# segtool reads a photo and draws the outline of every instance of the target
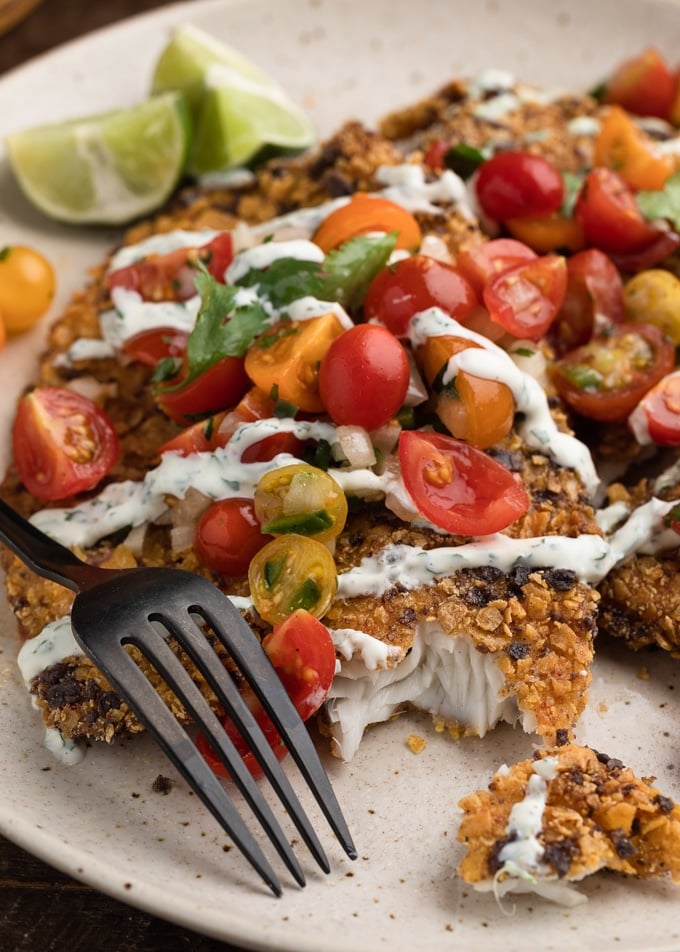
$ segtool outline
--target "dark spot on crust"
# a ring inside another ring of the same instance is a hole
[[[502,449],[488,449],[488,454],[507,469],[513,472],[521,472],[523,468],[524,460],[523,456],[521,452]]]
[[[544,571],[543,576],[547,584],[555,591],[570,591],[576,584],[577,580],[576,573],[570,570],[564,569],[548,569]]]
[[[493,876],[502,868],[503,864],[499,857],[501,852],[506,845],[516,840],[516,834],[512,833],[507,837],[496,840],[490,851],[487,863],[490,874]]]
[[[669,797],[659,794],[653,798],[653,802],[657,805],[661,812],[668,815],[674,809],[674,801]]]
[[[560,747],[565,745],[569,743],[569,731],[565,728],[560,728],[556,730],[555,742],[556,746]],[[580,782],[582,783],[582,777]]]
[[[493,593],[488,588],[476,586],[466,590],[462,594],[462,598],[465,604],[471,607],[485,607],[493,597]]]
[[[543,856],[543,861],[549,864],[556,872],[559,878],[564,877],[567,873],[574,857],[578,855],[579,851],[578,842],[572,839],[565,839],[557,843],[550,843],[545,846]]]
[[[609,832],[609,836],[612,841],[617,854],[621,859],[629,858],[636,855],[638,851],[634,845],[621,829],[614,829]]]
[[[608,754],[595,751],[594,750],[597,760],[611,770],[620,770],[624,768],[623,762],[616,758],[611,758]]]
[[[529,646],[521,642],[514,641],[506,649],[507,654],[514,660],[520,660],[524,658],[528,655],[530,650]]]

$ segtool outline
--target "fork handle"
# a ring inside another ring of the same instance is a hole
[[[103,569],[89,565],[81,560],[71,551],[39,530],[0,498],[0,541],[16,554],[25,564],[37,574],[77,592],[83,590],[101,580]]]

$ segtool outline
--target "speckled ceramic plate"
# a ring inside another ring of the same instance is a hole
[[[250,948],[316,952],[377,952],[381,950],[524,949],[671,950],[680,948],[680,894],[668,884],[632,882],[613,876],[595,876],[583,884],[589,904],[571,911],[529,897],[519,898],[511,915],[488,895],[478,896],[456,879],[456,801],[465,792],[484,785],[497,765],[530,755],[533,739],[504,727],[486,739],[455,743],[434,732],[425,720],[406,716],[370,732],[351,766],[329,761],[330,773],[358,844],[359,860],[350,864],[318,820],[334,868],[325,879],[300,850],[310,883],[303,892],[287,881],[283,900],[271,899],[236,851],[226,852],[224,838],[180,781],[167,797],[151,792],[155,777],[173,774],[148,739],[90,752],[78,767],[63,767],[42,747],[42,731],[14,667],[17,642],[6,605],[0,624],[0,832],[61,869],[118,898],[209,935]],[[314,116],[323,135],[351,115],[371,122],[386,109],[409,102],[449,78],[491,65],[509,68],[524,79],[562,85],[592,84],[624,56],[653,41],[676,60],[680,35],[680,7],[668,2],[561,0],[286,0],[199,2],[176,5],[110,28],[31,63],[0,81],[0,134],[37,122],[128,104],[145,95],[153,62],[174,23],[191,20],[239,47],[269,69]],[[680,797],[680,684],[678,664],[664,657],[639,658],[600,647],[589,709],[579,728],[579,739],[626,761],[642,775],[654,774],[667,794]],[[37,216],[17,195],[0,151],[0,243],[27,241],[51,257],[61,277],[54,315],[117,235],[111,232],[66,229]],[[10,344],[0,357],[2,446],[5,453],[14,397],[31,375],[44,328]],[[405,739],[415,731],[428,741],[420,756],[410,752]]]

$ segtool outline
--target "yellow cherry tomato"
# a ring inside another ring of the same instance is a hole
[[[0,308],[6,332],[11,335],[27,330],[33,326],[47,311],[53,298],[55,287],[55,274],[51,265],[43,255],[31,248],[19,245],[6,245],[0,249]]]
[[[275,387],[278,398],[291,403],[306,412],[321,412],[324,408],[318,392],[318,367],[334,339],[342,334],[344,329],[338,317],[331,311],[320,316],[301,321],[282,320],[259,336],[247,352],[245,358],[245,370],[249,377],[258,388],[270,395]]]
[[[310,465],[300,463],[288,465],[266,473],[260,479],[254,492],[254,510],[265,534],[280,535],[293,532],[325,542],[335,537],[342,531],[347,517],[348,507],[345,495],[338,483],[327,472]]]
[[[662,269],[648,269],[637,274],[626,283],[624,290],[625,319],[630,322],[651,324],[659,327],[676,346],[680,346],[680,279],[670,272]]]
[[[248,574],[251,596],[255,609],[264,620],[272,624],[280,623],[300,608],[319,618],[326,613],[337,590],[337,572],[334,560],[328,548],[322,542],[294,533],[279,536],[259,550],[251,560]]]

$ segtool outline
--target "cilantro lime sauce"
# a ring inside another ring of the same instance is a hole
[[[513,877],[532,879],[550,872],[550,867],[543,862],[544,847],[539,838],[542,831],[543,820],[548,794],[548,781],[557,775],[557,758],[547,757],[535,763],[522,800],[514,804],[510,812],[506,829],[506,835],[509,840],[498,853],[498,860],[501,865],[500,872]]]

